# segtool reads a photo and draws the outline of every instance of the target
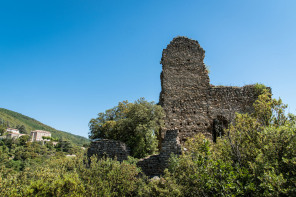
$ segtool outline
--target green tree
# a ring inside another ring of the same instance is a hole
[[[0,125],[0,136],[4,135],[4,134],[6,131],[7,127],[3,125]]]
[[[187,151],[183,153],[180,157],[174,156],[170,157],[170,164],[169,169],[165,174],[164,178],[167,180],[172,180],[179,184],[173,188],[178,188],[181,192],[182,196],[243,196],[244,193],[247,197],[252,190],[253,185],[248,182],[249,178],[248,170],[240,168],[236,165],[232,165],[233,163],[230,157],[225,157],[222,150],[225,149],[225,144],[221,143],[221,139],[217,140],[217,144],[207,138],[202,134],[200,134],[191,139],[186,142]],[[167,185],[169,181],[164,181]]]
[[[144,157],[150,154],[153,154],[157,149],[158,142],[157,139],[160,134],[160,130],[163,124],[164,113],[160,105],[156,105],[152,102],[147,102],[143,97],[133,103],[130,103],[127,101],[120,102],[117,106],[111,109],[105,111],[105,113],[99,113],[97,118],[90,121],[89,125],[90,129],[90,133],[89,138],[94,139],[101,138],[117,140],[121,141],[127,144],[131,149],[131,155],[138,158]]]
[[[281,100],[272,99],[270,92],[262,88],[261,93],[254,105],[254,112],[251,114],[237,114],[235,122],[230,128],[225,136],[217,139],[217,143],[214,143],[201,134],[192,139],[189,139],[186,145],[187,151],[183,153],[180,157],[172,157],[170,163],[169,171],[164,175],[166,185],[170,181],[177,184],[176,188],[180,190],[183,196],[296,196],[296,122],[296,118],[293,114],[285,115],[285,108],[288,106],[283,104]]]
[[[23,135],[19,137],[19,141],[21,146],[26,145],[26,143],[30,140],[30,136],[28,135]]]
[[[295,116],[291,114],[287,115],[284,113],[287,106],[282,103],[281,99],[277,100],[272,98],[270,92],[265,89],[254,104],[254,114],[238,114],[236,117],[235,124],[230,127],[228,138],[229,153],[233,161],[240,166],[248,169],[251,175],[258,194],[262,194],[267,195],[271,193],[276,196],[281,196],[285,195],[292,196],[296,196],[296,191],[295,187],[296,183],[296,125]]]
[[[20,133],[24,134],[28,134],[28,132],[25,127],[24,125],[18,125],[17,124],[16,129],[18,129]]]
[[[70,141],[66,140],[63,140],[65,139],[61,138],[55,147],[55,148],[57,151],[66,152],[71,154],[75,151],[73,149],[73,145]]]

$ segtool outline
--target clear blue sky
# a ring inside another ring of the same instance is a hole
[[[212,84],[241,86],[258,82],[271,87],[275,98],[281,97],[285,103],[289,104],[289,112],[296,113],[296,90],[295,85],[296,63],[296,0],[290,0],[222,0],[211,1],[201,0],[171,0],[139,1],[62,0],[32,1],[0,0],[0,106],[34,118],[57,129],[84,136],[88,134],[88,121],[99,113],[116,105],[120,101],[126,100],[133,101],[141,97],[157,102],[160,91],[160,77],[161,67],[160,62],[162,51],[173,38],[179,35],[198,40],[206,52],[205,63],[210,66],[210,79]]]

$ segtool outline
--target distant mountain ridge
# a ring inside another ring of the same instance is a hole
[[[50,131],[52,135],[52,137],[57,138],[61,138],[66,139],[77,145],[81,146],[86,143],[89,143],[89,140],[87,138],[69,133],[67,132],[57,130],[34,119],[30,117],[24,115],[20,113],[9,110],[8,109],[0,108],[0,124],[4,122],[5,123],[9,123],[10,128],[11,127],[15,127],[18,125],[24,125],[27,131],[29,132],[33,130],[43,130]]]

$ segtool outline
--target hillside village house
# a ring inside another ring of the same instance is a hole
[[[6,138],[9,139],[18,138],[23,135],[24,135],[26,134],[21,134],[18,129],[8,128],[7,127],[6,134],[7,132]]]
[[[30,137],[32,142],[39,141],[50,141],[46,139],[43,139],[43,137],[51,137],[51,133],[49,131],[37,130],[33,130],[35,131],[31,131]],[[18,129],[8,128],[7,128],[5,136],[0,136],[0,139],[15,139],[21,137],[19,136],[28,135],[26,134],[21,134]]]
[[[50,141],[48,140],[43,139],[43,137],[51,137],[51,133],[47,131],[39,130],[34,130],[36,131],[31,131],[31,139],[33,142],[36,141]]]

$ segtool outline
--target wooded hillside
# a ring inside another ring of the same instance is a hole
[[[50,131],[52,135],[53,138],[57,138],[62,139],[60,138],[66,139],[77,145],[81,146],[84,144],[90,142],[87,138],[69,133],[67,132],[57,130],[34,119],[32,118],[16,112],[2,108],[0,108],[0,124],[4,124],[8,126],[9,127],[15,128],[22,125],[24,126],[26,131],[29,132],[33,130],[43,130]]]

